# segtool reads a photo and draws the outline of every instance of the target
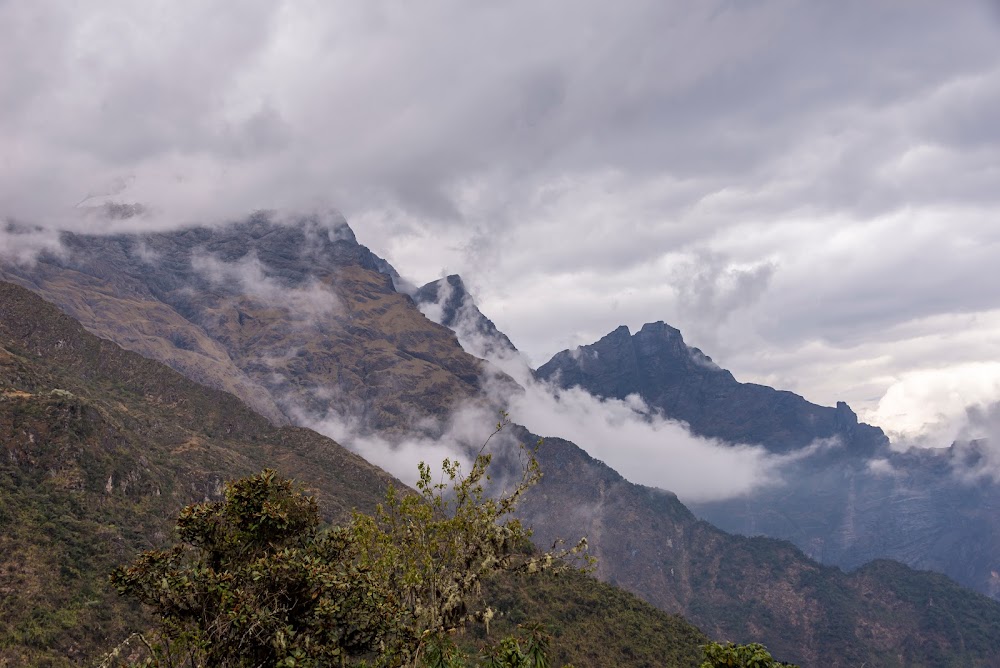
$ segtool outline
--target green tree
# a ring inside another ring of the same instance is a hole
[[[773,659],[771,655],[764,646],[758,643],[753,643],[744,645],[722,644],[714,642],[703,647],[705,659],[699,668],[798,668],[792,664],[781,663]]]
[[[143,553],[133,565],[115,570],[111,581],[120,593],[151,606],[161,623],[153,640],[141,635],[140,666],[251,666],[460,666],[468,660],[455,647],[451,634],[474,619],[488,624],[495,612],[480,599],[482,578],[502,572],[533,572],[566,566],[565,557],[585,550],[585,540],[572,548],[538,554],[529,548],[530,531],[511,515],[519,498],[541,475],[534,453],[528,453],[522,476],[512,491],[495,498],[486,493],[490,457],[483,446],[466,475],[456,461],[444,461],[442,482],[433,483],[430,468],[422,463],[416,494],[391,489],[372,517],[356,513],[349,525],[321,530],[316,500],[271,470],[227,484],[223,501],[198,504],[183,509],[176,526],[181,543],[170,549]],[[483,655],[489,666],[548,668],[544,655],[548,640],[542,629],[532,627],[526,640],[504,639],[525,658],[521,663],[497,663],[489,651]],[[507,424],[504,414],[491,438]]]

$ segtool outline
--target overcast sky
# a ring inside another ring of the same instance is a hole
[[[77,229],[109,229],[87,212],[106,199],[145,205],[150,213],[119,225],[145,229],[234,218],[258,208],[339,207],[362,241],[418,283],[461,272],[484,310],[537,365],[562,348],[590,342],[619,326],[664,319],[741,379],[765,382],[828,405],[841,398],[881,426],[945,441],[960,428],[965,408],[1000,400],[1000,9],[986,0],[698,1],[506,1],[112,1],[0,0],[0,216]]]

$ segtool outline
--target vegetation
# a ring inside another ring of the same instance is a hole
[[[521,494],[541,477],[536,459],[531,455],[514,490],[494,499],[483,489],[491,456],[481,451],[464,477],[457,462],[444,460],[442,482],[433,483],[429,466],[421,464],[416,494],[401,494],[391,487],[384,502],[372,516],[356,513],[349,525],[321,530],[317,501],[271,470],[227,484],[224,501],[196,504],[183,509],[176,527],[181,543],[171,549],[147,551],[130,567],[116,569],[111,579],[118,592],[151,606],[160,622],[157,642],[139,638],[147,651],[141,666],[324,666],[328,665],[421,666],[457,666],[464,660],[451,635],[475,620],[488,625],[496,611],[480,602],[482,578],[499,573],[537,573],[565,565],[564,558],[585,549],[585,541],[570,549],[540,554],[530,548],[529,531],[512,515]],[[548,636],[540,626],[532,626],[523,639],[511,635],[479,652],[486,665],[497,668],[547,668]],[[505,415],[493,434],[505,426]]]
[[[143,550],[164,548],[180,508],[194,502],[223,499],[221,482],[272,467],[316,490],[324,522],[350,522],[352,507],[371,514],[390,483],[387,476],[330,440],[308,430],[274,426],[226,393],[211,391],[159,364],[89,335],[80,325],[25,290],[0,282],[0,666],[86,666],[134,628],[146,628],[153,618],[130,600],[115,595],[105,573]],[[541,452],[547,483],[534,489],[551,516],[571,510],[582,497],[562,493],[566,488],[603,500],[601,523],[634,530],[604,542],[603,568],[616,561],[624,568],[632,551],[663,553],[662,568],[633,569],[635,587],[663,605],[698,620],[715,637],[744,642],[765,637],[772,652],[805,665],[991,666],[1000,652],[1000,616],[996,602],[961,589],[947,579],[885,562],[846,574],[807,561],[786,543],[729,536],[695,520],[680,502],[604,477],[587,477],[592,464],[574,459],[573,449],[552,439]],[[469,655],[490,638],[514,634],[524,655],[533,635],[528,620],[543,621],[552,637],[548,652],[553,665],[571,663],[579,668],[697,666],[708,638],[682,618],[655,609],[630,594],[572,571],[526,578],[511,572],[483,578],[483,596],[497,612],[486,634],[485,624],[473,621],[465,632],[449,636]],[[142,644],[136,636],[121,650],[117,660],[131,660]],[[677,600],[664,603],[650,586],[658,578]],[[646,541],[653,534],[671,538],[674,548]]]
[[[773,659],[771,655],[764,646],[758,643],[753,643],[745,645],[722,644],[713,642],[704,647],[705,659],[699,668],[798,668],[792,664],[781,663]]]

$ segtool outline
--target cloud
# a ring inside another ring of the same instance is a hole
[[[966,423],[959,432],[957,441],[953,449],[952,463],[955,474],[965,482],[974,483],[986,478],[995,484],[1000,482],[1000,402],[995,402],[985,406],[970,406],[967,410]]]
[[[505,406],[512,419],[536,434],[569,439],[594,457],[602,460],[630,481],[675,492],[685,502],[715,501],[746,496],[764,487],[779,486],[788,467],[833,447],[840,447],[838,442],[819,441],[790,455],[775,456],[759,445],[729,443],[693,435],[686,424],[665,418],[650,409],[638,395],[631,395],[622,400],[597,398],[579,387],[560,389],[556,385],[536,381],[526,359],[517,351],[497,345],[478,330],[476,306],[469,300],[457,312],[452,327],[465,351],[481,356],[507,375],[485,378],[484,385],[491,404]],[[424,312],[428,317],[441,319],[443,312],[432,304]],[[451,292],[444,287],[439,293],[439,307]],[[513,389],[509,378],[515,379],[518,387]]]
[[[322,413],[308,412],[300,407],[292,407],[290,411],[297,424],[305,426],[331,438],[412,487],[418,481],[418,465],[425,462],[438,477],[440,473],[440,465],[445,458],[460,462],[463,470],[468,471],[476,454],[490,436],[490,425],[496,423],[497,415],[481,403],[468,403],[456,409],[443,421],[425,420],[411,422],[415,426],[407,433],[373,433],[362,428],[358,419],[342,408],[349,403],[330,401],[328,410]],[[498,440],[492,447],[503,447]]]
[[[5,223],[0,217],[0,260],[16,264],[25,265],[33,263],[39,254],[45,252],[60,254],[64,251],[57,231],[41,227],[18,225],[14,223]]]
[[[525,394],[511,398],[510,414],[534,433],[556,436],[573,441],[595,458],[602,460],[632,482],[672,491],[684,502],[700,502],[742,497],[762,488],[782,485],[782,468],[825,447],[822,443],[796,457],[771,456],[763,446],[728,443],[694,436],[684,424],[652,414],[636,395],[623,401],[598,399],[581,389],[558,390],[552,386],[530,383]]]
[[[303,286],[290,286],[267,274],[265,266],[254,251],[234,262],[225,262],[212,255],[196,252],[191,255],[192,268],[214,285],[234,287],[240,294],[249,295],[271,306],[287,309],[291,317],[298,320],[310,322],[318,318],[341,313],[344,308],[331,288],[313,277]],[[140,246],[139,256],[146,261]]]
[[[992,414],[988,408],[1000,397],[1000,362],[979,362],[942,368],[907,372],[891,385],[870,417],[886,428],[896,447],[928,447],[945,448],[957,440],[968,440],[988,436],[992,431],[993,422],[989,419]]]

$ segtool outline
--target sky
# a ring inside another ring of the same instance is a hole
[[[1000,4],[984,0],[702,1],[474,1],[114,1],[0,0],[0,217],[19,222],[90,231],[156,229],[237,219],[256,209],[305,210],[332,207],[343,211],[359,239],[417,284],[459,272],[485,312],[537,366],[559,350],[592,342],[619,326],[665,320],[741,380],[767,383],[829,406],[842,399],[903,444],[945,445],[958,434],[969,435],[1000,399],[1000,107]],[[106,202],[141,205],[138,216],[111,222],[100,215]]]

